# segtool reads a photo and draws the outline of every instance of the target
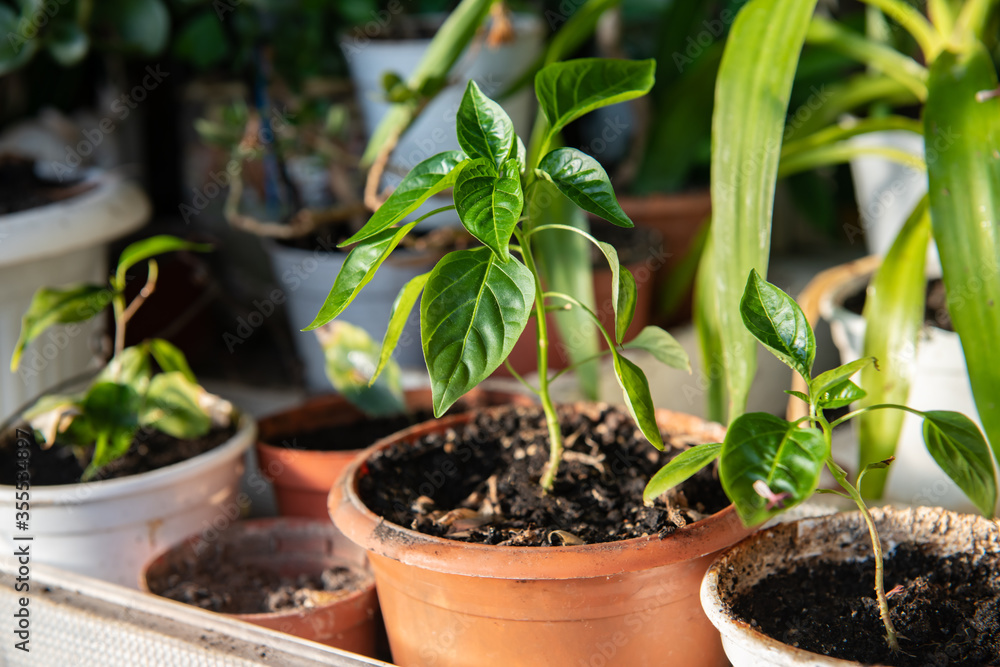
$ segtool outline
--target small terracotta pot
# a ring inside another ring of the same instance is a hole
[[[871,557],[870,538],[860,512],[855,511],[787,523],[759,532],[723,553],[711,566],[705,576],[701,590],[701,602],[710,620],[721,632],[726,652],[734,667],[852,667],[862,663],[824,656],[793,647],[760,632],[751,625],[750,620],[737,617],[732,611],[731,604],[735,597],[744,594],[771,574],[793,566],[798,562],[818,558],[832,562],[857,561]],[[882,541],[890,549],[902,543],[918,543],[928,553],[943,557],[959,553],[977,554],[1000,551],[1000,528],[996,523],[975,515],[964,515],[937,508],[920,507],[909,509],[876,508],[871,510]],[[905,628],[897,627],[897,631],[905,634]]]
[[[237,557],[240,564],[273,570],[281,575],[316,574],[331,566],[347,566],[368,578],[364,588],[330,602],[310,608],[269,613],[225,614],[234,618],[356,653],[375,657],[377,602],[373,580],[364,560],[364,555],[329,523],[305,519],[273,518],[238,522],[210,542],[199,535],[190,538],[157,557],[144,568],[140,581],[140,589],[156,594],[166,588],[166,579],[174,571],[187,569],[209,554],[225,548],[228,558]]]
[[[327,498],[330,490],[345,468],[363,449],[324,451],[297,449],[292,446],[280,446],[285,442],[291,443],[296,435],[333,427],[356,423],[369,418],[339,395],[325,395],[310,400],[301,406],[259,420],[259,440],[257,444],[258,464],[262,472],[274,485],[280,515],[304,517],[328,520]],[[476,388],[465,395],[453,410],[475,409],[487,406],[532,402],[527,396],[505,392],[496,392]],[[432,398],[430,388],[406,391],[406,405],[411,413],[432,411]]]
[[[682,665],[686,667],[714,667],[727,664],[718,635],[696,603],[701,578],[716,552],[748,534],[731,507],[692,524],[663,539],[655,536],[602,544],[560,547],[504,547],[472,544],[433,537],[386,522],[363,505],[356,490],[369,456],[400,441],[411,443],[428,434],[462,426],[472,415],[459,415],[415,426],[378,443],[353,462],[330,495],[330,512],[338,528],[369,552],[394,660],[401,666],[554,665],[580,666],[623,665]],[[725,437],[723,427],[689,416],[662,410],[656,415],[663,429],[698,442],[719,442]]]

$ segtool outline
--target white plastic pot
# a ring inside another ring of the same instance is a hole
[[[141,227],[150,217],[150,204],[138,186],[115,175],[93,170],[86,179],[96,187],[70,199],[0,217],[0,339],[0,360],[4,368],[9,364],[20,329],[22,315],[27,311],[35,291],[41,287],[88,281],[103,284],[107,279],[107,243]],[[23,355],[18,373],[0,372],[0,415],[7,417],[44,390],[84,371],[93,360],[91,338],[100,328],[100,317],[74,327],[52,328],[29,346]]]
[[[245,503],[237,502],[238,483],[245,468],[244,454],[256,439],[256,424],[250,417],[243,416],[233,437],[218,447],[180,463],[128,477],[86,483],[30,487],[28,531],[16,530],[16,488],[11,486],[0,486],[0,540],[5,545],[28,545],[30,552],[30,562],[50,565],[133,588],[137,587],[143,566],[155,555],[183,539],[199,533],[216,534],[238,519]],[[14,541],[15,537],[31,537],[31,541]]]
[[[733,667],[848,667],[862,664],[824,656],[793,647],[756,630],[747,619],[738,618],[731,609],[732,601],[769,576],[806,560],[819,559],[829,562],[847,562],[863,560],[871,557],[870,538],[859,511],[845,513],[781,524],[755,534],[723,552],[708,569],[701,585],[701,604],[708,618],[721,633],[724,649]],[[961,515],[938,508],[919,507],[905,510],[872,509],[884,547],[888,551],[902,543],[916,543],[924,546],[927,552],[942,557],[959,553],[978,554],[1000,551],[1000,526],[979,516]],[[905,634],[905,628],[897,627],[898,632]]]
[[[299,331],[314,320],[330,291],[348,253],[304,250],[268,241],[264,244],[270,258],[274,274],[287,299],[286,306],[298,355],[304,366],[306,385],[311,390],[330,391],[331,385],[325,373],[325,358],[316,336],[311,332]],[[411,279],[432,269],[435,258],[430,255],[402,250],[396,250],[338,319],[362,327],[377,341],[381,341],[387,329],[392,304],[401,288]],[[394,353],[394,357],[404,368],[425,368],[419,332],[419,310],[415,308],[411,313]]]
[[[925,327],[916,350],[908,406],[918,410],[953,410],[963,413],[981,425],[973,396],[960,340],[958,334],[933,327]],[[942,472],[928,452],[923,440],[921,418],[906,413],[897,447],[896,460],[889,470],[884,499],[911,505],[932,505],[963,512],[977,512],[976,508],[953,482]],[[836,281],[819,299],[820,315],[829,322],[833,339],[840,352],[842,364],[856,360],[862,356],[866,324],[865,318],[843,307],[845,299],[866,287],[872,273],[856,274],[845,270],[842,280]],[[845,460],[857,459],[852,452]]]
[[[496,98],[526,71],[542,53],[545,27],[541,19],[533,15],[513,15],[514,42],[490,49],[479,36],[459,59],[449,77],[449,83],[425,109],[401,138],[389,162],[403,174],[421,161],[439,152],[458,149],[455,115],[469,80],[475,80],[486,95]],[[341,44],[353,79],[367,133],[371,134],[390,107],[386,102],[382,79],[385,72],[394,72],[406,80],[416,68],[430,43],[431,39],[393,40],[371,38],[359,28],[343,38]],[[510,117],[517,132],[526,142],[534,116],[534,89],[529,85],[517,93],[502,100],[501,105]],[[444,212],[420,224],[429,226],[460,223],[456,213]],[[416,217],[436,208],[450,204],[447,197],[434,197],[410,217]],[[409,17],[405,20],[424,21],[430,29],[439,26],[444,17]],[[383,185],[394,186],[401,179],[400,175],[386,174]],[[404,20],[399,16],[391,20]]]

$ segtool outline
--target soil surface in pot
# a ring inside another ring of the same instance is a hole
[[[206,435],[196,439],[181,440],[157,431],[140,429],[126,454],[100,469],[92,481],[120,478],[151,471],[186,460],[220,446],[234,435],[236,428],[215,428]],[[75,455],[74,448],[57,444],[43,449],[36,439],[32,439],[29,458],[29,476],[32,486],[40,486],[78,483],[93,454],[93,449],[89,447],[82,460]],[[14,485],[19,467],[16,431],[13,427],[0,436],[0,484]],[[23,422],[15,427],[30,431],[30,426]]]
[[[666,452],[658,452],[641,434],[631,417],[623,410],[603,404],[580,404],[558,408],[566,452],[552,494],[543,494],[538,482],[548,458],[548,436],[543,414],[538,406],[520,406],[480,412],[470,423],[440,434],[431,434],[412,444],[402,443],[386,449],[369,459],[359,483],[360,497],[372,511],[390,521],[435,536],[493,545],[536,546],[607,542],[651,535],[665,536],[680,527],[721,510],[729,504],[719,484],[714,466],[706,468],[651,507],[644,506],[641,493],[649,479],[665,462],[682,451],[689,443],[665,438]]]
[[[79,194],[94,186],[80,184],[78,179],[70,179],[65,182],[43,178],[36,172],[34,160],[14,154],[0,154],[0,216],[46,205]]]
[[[942,279],[927,280],[925,307],[925,326],[933,326],[948,331],[954,331],[951,319],[947,309],[947,299],[944,284]],[[866,290],[862,290],[850,296],[844,300],[844,307],[858,315],[862,315],[866,296]]]
[[[1000,554],[989,554],[976,560],[966,553],[945,558],[927,555],[918,546],[900,545],[887,557],[885,579],[893,622],[899,636],[902,654],[892,654],[887,647],[873,591],[875,562],[843,563],[815,562],[766,578],[734,602],[733,611],[772,638],[809,651],[866,664],[874,663],[906,667],[981,667],[1000,664]]]
[[[364,574],[345,566],[329,567],[319,574],[280,574],[274,570],[244,562],[226,549],[220,549],[197,559],[176,563],[170,571],[158,577],[151,577],[148,586],[156,594],[181,602],[220,613],[239,614],[271,613],[313,608],[329,604],[365,587],[369,580]]]

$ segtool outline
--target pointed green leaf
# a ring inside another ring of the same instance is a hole
[[[663,467],[652,477],[643,492],[643,499],[645,503],[650,503],[675,486],[683,482],[714,461],[720,456],[723,447],[722,443],[696,445],[682,452]]]
[[[509,261],[509,242],[521,214],[523,203],[518,164],[516,160],[506,160],[498,171],[488,159],[478,158],[469,163],[460,173],[455,184],[454,199],[459,216],[468,231],[493,251],[502,262]]]
[[[633,99],[648,93],[654,82],[655,61],[651,60],[638,61],[585,58],[556,63],[546,66],[535,77],[535,88],[540,107],[550,126],[550,134],[555,134],[572,121],[589,112],[605,106]]]
[[[864,398],[868,394],[851,380],[843,380],[841,383],[829,388],[820,395],[819,395],[817,403],[821,409],[835,409],[847,406]]]
[[[923,434],[927,449],[939,466],[962,490],[984,516],[992,518],[997,500],[997,483],[990,449],[981,431],[972,420],[958,412],[944,411],[929,411],[924,414]]]
[[[211,428],[211,419],[199,403],[199,397],[204,391],[199,385],[187,379],[181,371],[158,373],[153,377],[145,394],[139,421],[142,425],[151,426],[162,432],[177,438],[186,439],[196,438],[206,434]]]
[[[620,345],[632,323],[635,314],[637,298],[637,287],[635,279],[627,268],[621,266],[615,298],[615,311],[616,317],[615,328],[616,340]]]
[[[869,365],[876,363],[876,358],[872,356],[868,356],[840,366],[831,370],[827,371],[812,379],[810,383],[810,393],[816,397],[836,387],[843,385],[843,381],[848,379]]]
[[[520,171],[523,172],[525,168],[527,160],[527,150],[521,138],[515,134],[515,141],[508,156],[508,159],[516,159],[518,162]]]
[[[131,386],[110,382],[98,382],[90,387],[82,405],[85,417],[96,438],[94,455],[83,476],[84,480],[89,479],[101,467],[125,454],[129,447],[139,425],[138,416],[142,401],[140,396]]]
[[[516,258],[502,264],[488,247],[453,252],[443,257],[431,272],[421,299],[421,335],[424,354],[431,380],[435,416],[441,416],[454,402],[488,376],[504,361],[526,326],[533,303],[535,286],[531,272]]]
[[[127,385],[131,387],[141,394],[145,392],[152,374],[148,347],[144,344],[127,347],[111,359],[95,378],[94,383],[109,382]]]
[[[167,340],[159,338],[155,338],[148,341],[150,352],[163,372],[181,372],[189,382],[197,384],[197,380],[187,361],[183,352]]]
[[[484,158],[497,167],[511,157],[511,152],[516,150],[513,124],[501,106],[482,93],[475,81],[470,80],[468,84],[456,116],[456,128],[459,145],[472,158]]]
[[[21,357],[26,347],[49,327],[56,324],[66,324],[86,321],[101,312],[111,300],[112,294],[108,289],[97,285],[81,283],[59,288],[40,288],[34,295],[28,310],[23,316],[20,334],[15,346],[11,361],[11,370],[16,372]]]
[[[338,246],[343,247],[365,240],[401,221],[414,211],[430,197],[448,188],[453,186],[466,158],[462,152],[456,150],[439,153],[421,162],[412,168],[382,205],[374,213],[363,228]]]
[[[573,148],[559,148],[547,154],[539,163],[539,174],[551,182],[572,201],[585,210],[622,227],[630,228],[635,226],[620,207],[608,176],[604,169],[593,157]]]
[[[641,369],[635,364],[620,354],[617,350],[613,350],[614,367],[617,379],[623,391],[626,407],[647,440],[657,448],[662,451],[664,447],[662,436],[656,421],[655,410],[647,379]]]
[[[670,334],[662,328],[655,326],[647,326],[634,338],[623,346],[626,349],[640,349],[648,352],[665,365],[690,372],[690,361],[687,353],[678,341]]]
[[[400,228],[392,228],[384,230],[360,243],[348,254],[323,305],[313,322],[301,331],[309,331],[317,328],[337,317],[353,300],[364,286],[371,280],[377,270],[416,223],[411,223]]]
[[[191,242],[169,235],[156,235],[131,244],[124,249],[119,257],[115,277],[118,289],[124,289],[126,272],[133,266],[142,261],[169,252],[182,250],[202,252],[208,252],[213,249],[211,245]]]
[[[346,322],[336,321],[327,324],[315,331],[324,352],[326,374],[337,392],[366,414],[373,417],[386,417],[404,414],[407,409],[401,383],[401,369],[395,361],[387,362],[384,373],[376,380],[374,375],[380,347],[362,328]]]
[[[808,382],[811,377],[811,370],[815,355],[815,339],[812,329],[798,304],[780,289],[762,279],[755,269],[751,270],[739,309],[746,329],[782,361],[800,374]]]
[[[808,395],[802,392],[791,390],[784,390],[784,394],[785,393],[789,395],[800,399],[808,404],[809,403],[809,399]]]
[[[727,495],[733,502],[741,519],[746,526],[754,526],[807,499],[817,487],[821,471],[830,452],[825,438],[818,429],[800,427],[767,413],[748,413],[737,418],[728,428],[719,465],[720,480]],[[761,492],[774,494],[769,498]]]
[[[430,275],[429,272],[412,278],[401,290],[392,304],[388,326],[380,350],[377,365],[368,386],[375,382],[389,362],[405,326],[406,322]]]

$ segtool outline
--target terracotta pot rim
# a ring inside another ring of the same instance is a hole
[[[367,550],[403,563],[445,573],[506,579],[574,579],[584,577],[606,577],[692,559],[712,553],[730,545],[750,532],[741,523],[732,504],[710,516],[682,528],[662,539],[656,535],[604,543],[570,546],[529,547],[499,546],[462,542],[429,535],[391,523],[375,514],[364,505],[357,493],[357,477],[361,466],[377,451],[418,435],[433,425],[437,431],[462,424],[473,418],[471,412],[419,424],[381,440],[367,449],[350,464],[341,479],[331,490],[329,497],[330,514],[338,528],[349,538]],[[656,413],[659,422],[698,419],[688,415],[660,409]],[[708,429],[722,429],[721,425],[699,420]]]

